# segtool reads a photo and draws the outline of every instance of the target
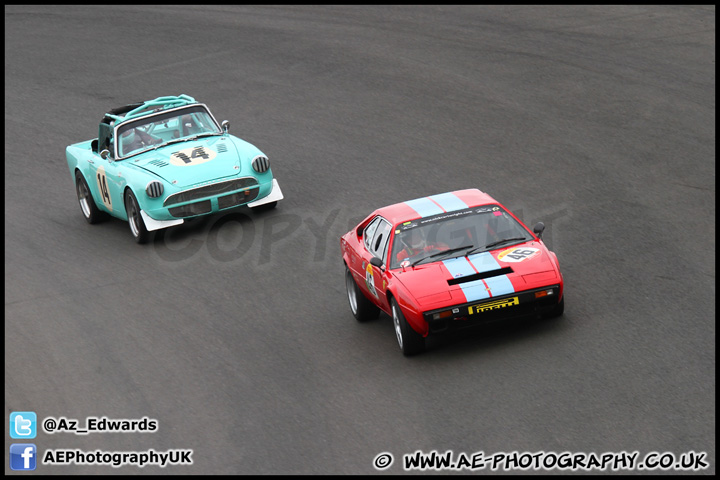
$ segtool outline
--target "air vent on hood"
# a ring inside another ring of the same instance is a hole
[[[222,143],[217,145],[217,150],[220,154],[221,153],[227,152],[227,146],[224,144]]]
[[[169,163],[165,161],[157,159],[158,160],[153,160],[148,163],[159,167],[163,167],[169,165]]]
[[[448,285],[454,285],[497,276],[509,274],[513,272],[512,267],[504,267],[504,268],[493,270],[483,272],[452,279],[448,280]]]

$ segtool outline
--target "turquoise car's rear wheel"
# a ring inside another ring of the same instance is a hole
[[[131,232],[136,242],[140,244],[146,243],[149,237],[149,233],[143,221],[138,203],[132,191],[128,190],[125,196],[125,205],[128,218],[128,221]]]
[[[83,215],[88,223],[93,224],[97,223],[103,218],[103,214],[98,208],[93,198],[87,183],[82,175],[79,171],[76,171],[75,177],[76,181],[76,190],[78,199]]]
[[[346,281],[346,288],[349,302],[353,315],[359,322],[363,322],[377,318],[380,313],[380,309],[369,300],[365,296],[356,283],[349,269],[346,267],[345,277]]]

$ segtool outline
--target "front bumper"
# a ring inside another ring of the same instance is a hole
[[[251,208],[282,200],[284,197],[278,183],[276,179],[273,179],[271,192],[266,196],[259,200],[248,203],[247,206]]]
[[[546,287],[518,292],[511,294],[425,312],[423,316],[429,327],[429,333],[437,333],[449,330],[461,329],[513,318],[549,313],[558,304],[561,291],[560,285],[555,284]],[[448,311],[452,313],[444,318],[434,319],[433,315]]]
[[[237,184],[235,188],[224,188],[223,184],[229,184],[233,187],[238,180],[226,181],[176,193],[163,199],[146,199],[141,211],[147,230],[155,230],[183,223],[183,219],[212,214],[245,205],[252,207],[279,200],[283,198],[279,185],[275,178],[265,182],[243,185]]]
[[[184,219],[162,220],[157,220],[150,217],[145,211],[141,210],[140,212],[144,222],[145,226],[148,231],[153,231],[161,229],[166,228],[184,223]]]

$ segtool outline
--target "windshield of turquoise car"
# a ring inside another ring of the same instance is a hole
[[[223,133],[209,113],[202,106],[193,106],[159,114],[142,117],[136,120],[121,124],[118,128],[117,133],[119,139],[117,143],[118,157],[123,158],[163,144],[177,139],[190,138],[202,134],[218,134]]]
[[[446,257],[438,255],[438,260],[442,260],[463,254],[477,248],[474,253],[486,251],[486,246],[504,239],[524,238],[526,242],[533,238],[526,228],[499,206],[495,205],[487,205],[454,212],[445,213],[398,224],[395,228],[390,265],[390,269],[399,268],[404,261],[414,262],[418,260],[443,251],[468,246],[473,247],[451,253]],[[523,241],[518,240],[497,245],[499,249]],[[418,251],[418,245],[423,247]]]

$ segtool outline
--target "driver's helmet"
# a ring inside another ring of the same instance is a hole
[[[136,132],[134,128],[130,128],[121,134],[121,145],[125,153],[127,153],[131,147],[135,139]]]
[[[422,231],[418,228],[414,228],[409,230],[405,233],[404,240],[407,246],[408,246],[415,251],[423,250],[426,244]]]

